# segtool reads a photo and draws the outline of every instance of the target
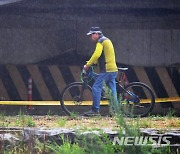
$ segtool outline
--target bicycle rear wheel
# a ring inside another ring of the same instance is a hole
[[[155,102],[155,98],[153,93],[151,89],[146,84],[139,82],[134,82],[124,86],[125,90],[122,94],[120,103],[121,107],[122,110],[125,115],[132,117],[136,117],[138,116],[143,117],[148,115],[152,110],[154,106]]]
[[[86,86],[85,87],[83,83],[79,82],[73,82],[75,83],[70,84],[64,89],[62,93],[62,97],[60,102],[63,109],[66,113],[66,114],[71,115],[83,115],[84,112],[90,110],[92,105],[92,90],[90,86],[88,85]]]

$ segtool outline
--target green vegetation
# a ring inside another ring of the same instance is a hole
[[[117,118],[115,117],[106,117],[102,116],[92,117],[82,117],[56,116],[57,115],[51,116],[34,116],[24,115],[21,111],[18,116],[6,116],[4,113],[0,113],[0,127],[43,127],[50,128],[54,127],[73,128],[90,128],[88,129],[96,128],[100,128],[98,129],[105,128],[109,128],[115,130],[119,129],[119,125],[117,122]],[[159,116],[161,115],[153,116],[155,115],[147,117],[141,118],[131,118],[123,117],[127,124],[131,125],[132,126],[136,125],[138,119],[139,123],[139,127],[142,128],[153,128],[161,130],[162,129],[164,130],[173,128],[174,129],[180,129],[180,119],[179,117],[171,116],[173,117],[165,116]]]
[[[7,116],[3,113],[0,114],[0,127],[11,127],[15,126],[22,127],[45,127],[50,128],[54,127],[75,128],[80,128],[77,137],[72,141],[66,136],[60,135],[58,141],[47,140],[45,136],[41,141],[33,136],[31,140],[27,142],[22,142],[16,145],[7,146],[4,142],[0,140],[0,153],[5,154],[12,154],[10,153],[19,154],[27,153],[50,154],[52,153],[57,154],[63,153],[64,154],[84,154],[88,153],[93,154],[109,154],[114,153],[119,154],[123,153],[130,154],[134,153],[141,154],[171,154],[172,152],[169,146],[164,147],[156,148],[150,145],[152,143],[148,141],[148,145],[140,146],[133,146],[114,144],[113,139],[103,133],[102,128],[106,128],[109,127],[114,130],[118,130],[119,134],[118,139],[126,136],[137,137],[142,135],[140,132],[140,128],[164,128],[168,129],[172,128],[180,128],[180,120],[178,117],[174,117],[173,111],[170,111],[166,117],[158,116],[151,116],[144,118],[128,118],[124,117],[121,110],[119,105],[117,110],[114,113],[113,106],[111,106],[111,110],[113,113],[114,117],[104,117],[100,116],[88,118],[75,116],[66,117],[54,116],[53,117],[50,112],[47,116],[29,116],[25,115],[20,111],[18,116],[13,117]],[[90,131],[88,132],[98,131],[101,135],[101,136],[91,133],[88,135],[84,135],[80,134],[84,131]],[[108,99],[111,101],[110,104],[113,105],[113,99]],[[173,153],[179,153],[178,149]]]
[[[60,118],[56,120],[57,126],[60,127],[64,127],[67,121],[67,117],[63,117],[65,118]]]
[[[33,120],[32,116],[24,115],[25,114],[21,111],[20,110],[19,115],[16,116],[12,118],[13,117],[7,116],[9,117],[5,116],[5,114],[4,113],[0,114],[0,127],[10,127],[14,126],[19,127],[35,127],[36,125],[34,121]]]
[[[24,113],[20,111],[19,114],[16,119],[15,124],[16,126],[23,127],[34,127],[35,126],[35,122],[33,120],[31,116],[27,116],[23,114]]]

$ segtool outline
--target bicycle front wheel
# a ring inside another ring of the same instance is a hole
[[[125,90],[121,95],[121,102],[120,104],[124,114],[131,117],[139,117],[137,116],[143,117],[148,115],[152,110],[154,106],[155,102],[155,98],[153,93],[151,89],[146,84],[139,82],[134,82],[124,86]]]
[[[92,90],[90,86],[88,85],[84,86],[84,84],[80,82],[75,82],[71,84],[70,84],[64,89],[62,93],[62,97],[60,102],[63,109],[66,113],[66,114],[71,115],[83,115],[84,112],[90,110],[92,105]]]

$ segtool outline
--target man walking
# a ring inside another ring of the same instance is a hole
[[[99,115],[100,103],[101,96],[101,92],[103,87],[104,82],[105,82],[107,86],[111,89],[112,93],[112,97],[116,98],[113,100],[117,100],[117,95],[115,79],[117,76],[118,69],[117,68],[116,64],[114,48],[112,43],[110,39],[104,36],[100,28],[98,27],[91,27],[89,32],[86,34],[89,36],[93,42],[96,42],[96,46],[95,50],[90,59],[84,66],[84,70],[88,70],[89,67],[94,64],[98,63],[100,69],[100,73],[92,87],[92,93],[93,99],[92,110],[85,113],[86,116],[90,116]],[[117,101],[115,101],[116,104],[114,105],[117,105]]]

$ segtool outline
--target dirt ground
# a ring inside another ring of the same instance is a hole
[[[48,115],[44,116],[26,116],[19,115],[17,116],[1,116],[0,119],[0,127],[31,127],[52,128],[60,128],[58,127],[65,128],[72,128],[95,129],[95,128],[99,129],[104,128],[117,129],[119,126],[117,122],[117,119],[113,117],[104,116],[94,117],[78,117],[58,116],[57,115],[51,116]],[[137,125],[138,122],[140,128],[146,128],[167,129],[180,129],[180,118],[178,117],[170,117],[164,116],[166,117],[156,116],[149,116],[151,117],[141,118],[125,118],[125,120],[130,126],[133,125]]]

